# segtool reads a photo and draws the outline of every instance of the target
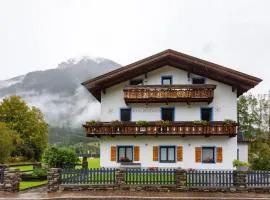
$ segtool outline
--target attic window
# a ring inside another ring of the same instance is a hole
[[[199,77],[195,77],[197,78],[192,78],[192,84],[205,84],[205,78]]]
[[[143,79],[133,79],[135,80],[130,80],[130,85],[143,85]]]

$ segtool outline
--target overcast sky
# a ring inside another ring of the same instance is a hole
[[[6,79],[32,71],[41,70],[57,67],[57,64],[70,58],[85,56],[93,56],[109,58],[121,64],[125,65],[169,48],[220,64],[265,79],[253,92],[267,92],[270,88],[270,68],[269,64],[270,54],[270,1],[250,0],[237,1],[233,0],[194,1],[168,0],[164,1],[128,0],[121,1],[113,0],[104,1],[78,0],[0,0],[0,48],[1,68],[0,79]]]

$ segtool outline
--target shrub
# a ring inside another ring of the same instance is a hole
[[[148,127],[150,123],[148,121],[140,120],[141,121],[137,121],[136,124],[140,126],[146,127],[147,125]]]
[[[112,126],[114,127],[118,127],[122,126],[122,122],[118,120],[115,120],[111,122]]]
[[[47,176],[47,170],[42,168],[35,168],[33,171],[32,175],[38,177],[43,177]]]
[[[236,167],[246,167],[244,166],[248,167],[249,165],[249,163],[237,160],[233,160],[233,166]]]
[[[99,123],[97,121],[93,120],[86,122],[86,125],[93,126],[95,126]]]
[[[161,120],[159,121],[157,121],[156,124],[162,126],[167,126],[170,122],[169,121]]]
[[[50,168],[56,167],[57,168],[73,168],[75,167],[77,162],[79,162],[79,159],[76,154],[74,150],[66,148],[60,148],[52,147],[48,147],[44,152],[42,158],[42,162],[48,166]]]
[[[224,122],[226,125],[231,125],[235,123],[237,123],[233,120],[229,119],[225,119]]]

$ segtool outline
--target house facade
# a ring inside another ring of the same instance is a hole
[[[87,137],[101,137],[100,150],[100,166],[105,167],[117,167],[123,165],[131,165],[145,167],[176,167],[202,169],[233,169],[232,163],[234,159],[246,159],[245,148],[238,148],[237,135],[237,97],[257,85],[261,79],[193,57],[171,50],[167,50],[160,53],[82,83],[101,104],[101,113],[100,122],[89,121],[84,125]]]

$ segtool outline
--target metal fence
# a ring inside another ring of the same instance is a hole
[[[156,185],[154,184],[160,185],[164,185],[175,184],[175,169],[165,168],[154,169],[134,168],[128,168],[126,171],[125,183],[127,184],[140,185]]]
[[[187,187],[221,187],[225,188],[232,187],[233,185],[233,171],[227,170],[188,170],[187,173]]]
[[[100,185],[115,184],[115,169],[113,168],[98,168],[96,169],[63,169],[61,173],[61,184],[93,184]]]
[[[247,176],[247,186],[250,187],[265,187],[270,186],[270,171],[248,171]]]
[[[3,183],[4,181],[4,168],[0,168],[0,183]]]

